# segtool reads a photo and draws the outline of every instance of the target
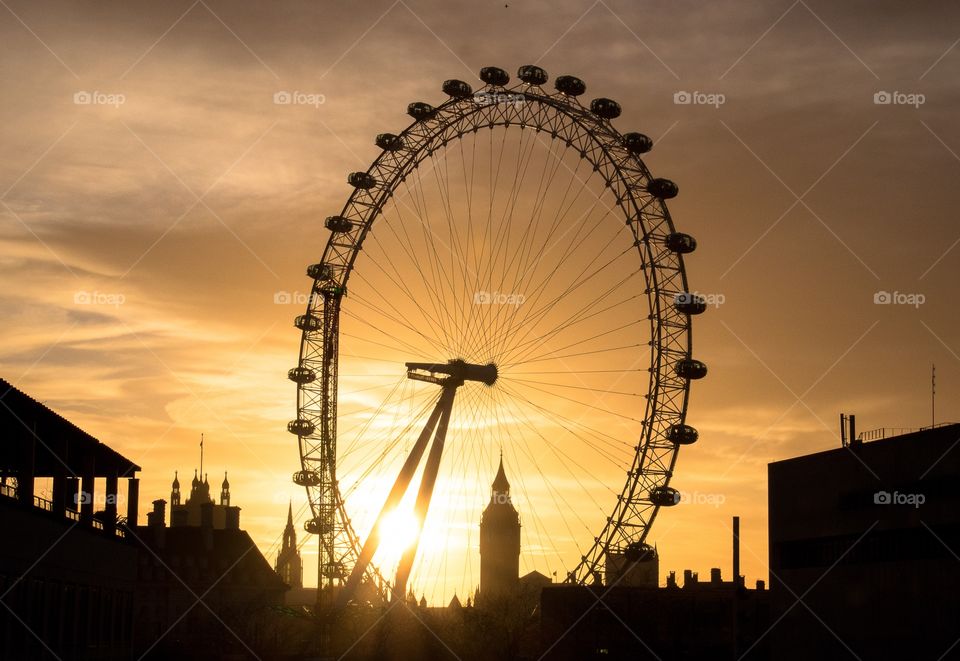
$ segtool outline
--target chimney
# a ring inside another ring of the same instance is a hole
[[[225,510],[225,529],[232,530],[239,530],[240,526],[239,522],[240,518],[240,507],[234,506],[227,506]]]
[[[153,510],[147,514],[148,526],[151,528],[163,528],[165,525],[165,509],[166,501],[162,499],[153,501]]]
[[[756,584],[756,590],[759,591],[763,591],[765,588],[765,581],[757,579]]]
[[[856,417],[854,414],[850,414],[848,420],[849,418],[850,445],[858,445],[862,442],[857,438],[856,431]]]
[[[740,563],[740,516],[733,516],[732,526],[733,524],[733,556],[733,579],[735,586],[741,585]]]
[[[721,568],[711,568],[710,572],[711,582],[713,584],[720,584],[722,581],[721,572]]]
[[[697,574],[693,572],[689,569],[685,569],[683,574],[684,578],[684,587],[690,587],[694,586],[698,583],[698,579]]]

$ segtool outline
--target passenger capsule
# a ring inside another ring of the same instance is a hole
[[[698,440],[699,434],[697,430],[693,427],[685,424],[675,424],[668,428],[666,435],[666,439],[678,445],[690,445],[694,443]]]
[[[302,470],[293,474],[292,481],[297,485],[303,487],[314,487],[320,485],[320,476],[316,471],[310,470]]]
[[[703,313],[706,309],[706,300],[703,296],[689,292],[682,292],[674,295],[674,308],[681,313],[691,315],[698,315]]]
[[[314,424],[310,420],[299,418],[289,422],[286,429],[291,433],[300,436],[309,436],[314,432],[315,428]]]
[[[591,112],[602,118],[610,120],[619,117],[622,110],[619,103],[611,99],[601,97],[593,100],[590,105]]]
[[[365,172],[353,172],[348,175],[347,182],[351,185],[358,189],[368,190],[374,188],[377,184],[376,179],[371,175]]]
[[[326,228],[333,232],[340,232],[342,233],[350,231],[354,225],[352,221],[341,216],[331,216],[326,218],[325,224]]]
[[[314,519],[310,519],[304,522],[304,529],[306,533],[313,534],[320,534],[320,526],[318,521]]]
[[[541,67],[534,65],[524,65],[519,68],[517,76],[522,82],[532,85],[542,85],[546,83],[548,79],[547,72]]]
[[[316,380],[316,375],[315,371],[307,367],[299,366],[290,369],[288,372],[288,379],[300,385],[311,383]]]
[[[660,199],[671,199],[677,196],[679,190],[677,184],[668,179],[662,178],[656,178],[649,181],[647,185],[647,191],[651,194]]]
[[[692,253],[696,250],[697,244],[695,238],[687,234],[678,232],[675,232],[668,235],[664,241],[664,245],[670,250],[677,253],[684,254]]]
[[[422,121],[430,119],[434,117],[437,111],[432,105],[424,102],[413,102],[408,105],[407,110],[407,114],[414,118],[415,120]]]
[[[560,92],[568,96],[574,97],[582,95],[586,90],[586,85],[582,80],[576,77],[567,75],[563,75],[558,77],[555,82],[555,88]]]
[[[627,546],[624,555],[629,562],[647,562],[657,559],[657,553],[655,548],[644,542],[633,542]]]
[[[673,488],[668,486],[659,486],[651,490],[648,495],[649,498],[652,503],[659,506],[672,506],[676,505],[680,502],[681,498],[680,492]]]
[[[306,271],[307,276],[316,280],[326,280],[331,278],[331,269],[327,264],[321,263],[309,265]]]
[[[309,332],[314,332],[322,328],[322,319],[319,318],[312,315],[301,315],[295,318],[295,326],[302,331]]]
[[[675,370],[676,374],[682,378],[691,379],[691,380],[700,379],[706,376],[707,372],[707,367],[702,361],[691,359],[682,359],[676,365]]]
[[[386,151],[397,151],[403,148],[403,141],[401,137],[391,133],[383,133],[377,135],[375,143],[378,147]]]
[[[629,152],[635,154],[641,154],[649,152],[653,146],[653,140],[644,134],[636,132],[631,132],[624,135],[624,145]]]
[[[449,96],[455,98],[459,99],[471,97],[473,93],[472,86],[463,81],[455,79],[445,80],[442,86],[442,91]]]
[[[508,84],[510,79],[509,74],[503,69],[496,67],[483,67],[480,72],[480,77],[482,81],[490,85],[497,86],[504,86]]]

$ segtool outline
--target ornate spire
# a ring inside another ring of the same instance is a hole
[[[508,494],[510,489],[510,485],[505,474],[503,463],[502,454],[501,455],[498,471],[492,485],[492,489],[494,493]]]
[[[175,476],[171,488],[171,506],[177,506],[181,504],[181,497],[180,484],[178,478],[178,473],[179,472],[175,471]]]
[[[220,505],[230,506],[230,486],[229,482],[227,478],[227,472],[225,471],[221,489],[220,500]]]

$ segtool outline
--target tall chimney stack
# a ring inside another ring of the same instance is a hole
[[[735,586],[739,586],[741,581],[740,572],[740,516],[733,516],[733,579]]]

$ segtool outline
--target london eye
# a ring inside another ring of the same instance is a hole
[[[516,483],[516,496],[523,519],[522,564],[579,584],[614,584],[655,553],[650,532],[659,511],[680,502],[673,481],[680,447],[696,442],[699,433],[686,421],[691,384],[708,370],[692,353],[691,318],[705,311],[705,301],[689,287],[683,258],[697,247],[693,237],[677,230],[665,203],[679,193],[676,183],[653,175],[644,160],[654,143],[646,134],[614,128],[622,107],[608,97],[585,101],[586,83],[571,75],[549,79],[542,67],[520,66],[515,83],[503,68],[484,67],[478,90],[462,80],[444,81],[442,102],[415,101],[406,108],[412,121],[403,131],[376,135],[377,154],[368,168],[346,176],[351,191],[343,207],[325,219],[326,245],[319,260],[306,269],[313,283],[307,310],[294,321],[301,334],[299,362],[287,375],[297,386],[297,416],[287,427],[298,439],[301,464],[292,479],[306,490],[311,510],[304,528],[319,538],[319,594],[342,601],[398,595],[433,580],[455,588],[475,584],[471,562],[477,516],[499,455]],[[396,535],[413,533],[402,545]]]

